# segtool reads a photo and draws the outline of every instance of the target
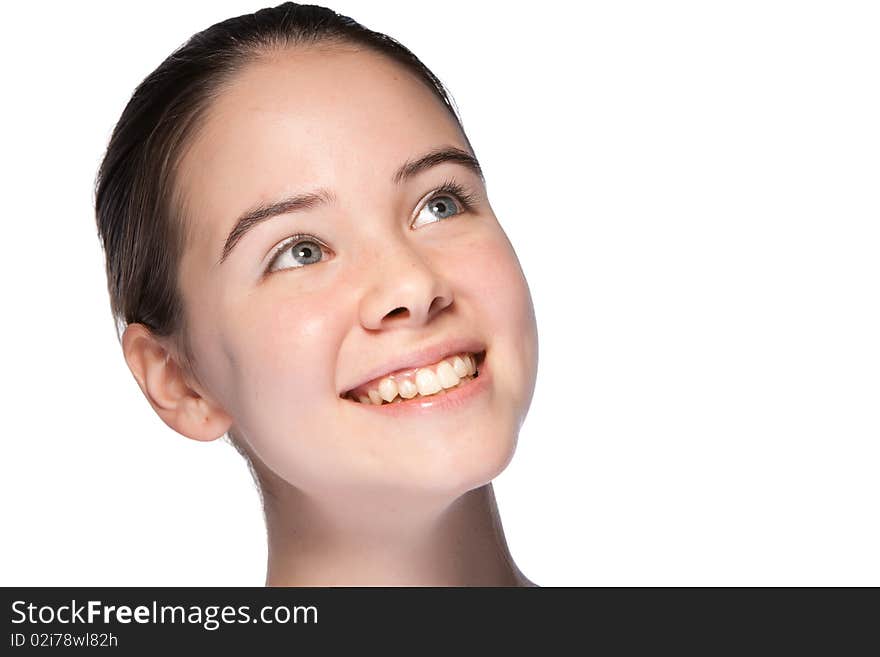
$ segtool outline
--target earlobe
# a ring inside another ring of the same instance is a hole
[[[223,436],[231,426],[233,420],[219,405],[203,396],[188,384],[181,368],[165,342],[156,337],[145,325],[134,323],[127,326],[122,337],[123,352],[129,368],[150,405],[167,425],[184,436],[201,441],[211,441]]]

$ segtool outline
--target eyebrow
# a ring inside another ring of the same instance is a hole
[[[324,204],[332,204],[336,199],[335,193],[322,187],[312,192],[298,194],[270,203],[262,203],[248,210],[239,217],[227,238],[218,264],[222,264],[240,239],[250,230],[259,224],[275,216],[308,209]],[[464,150],[454,147],[440,147],[416,158],[407,161],[396,171],[391,180],[395,185],[399,185],[425,171],[443,163],[456,163],[464,166],[477,175],[481,181],[485,182],[481,166],[475,157]]]

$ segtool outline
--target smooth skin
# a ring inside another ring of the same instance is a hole
[[[274,51],[238,72],[211,106],[182,159],[176,183],[190,237],[181,262],[179,279],[195,358],[194,372],[185,370],[171,340],[155,337],[141,324],[129,324],[122,339],[125,358],[144,395],[168,427],[194,440],[216,440],[229,431],[246,449],[262,482],[268,537],[267,586],[534,586],[517,568],[506,545],[491,482],[510,462],[534,392],[538,361],[538,335],[531,296],[517,256],[493,212],[480,177],[459,163],[443,162],[398,185],[391,178],[400,165],[440,146],[471,150],[450,113],[415,75],[381,55],[347,46]],[[494,379],[488,391],[461,408],[419,417],[393,418],[338,396],[390,358],[459,335],[483,340]],[[320,188],[332,191],[335,201],[266,220],[245,234],[223,262],[219,262],[227,236],[240,215],[257,204]],[[475,208],[439,219],[419,203],[450,177],[476,196]],[[273,271],[265,273],[271,249],[300,232],[324,245],[318,258],[306,261],[290,248]]]

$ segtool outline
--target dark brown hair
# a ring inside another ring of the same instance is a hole
[[[174,175],[184,150],[207,109],[233,75],[265,53],[296,46],[330,46],[351,45],[381,53],[415,73],[448,109],[456,121],[470,149],[458,111],[441,81],[412,52],[391,37],[368,28],[325,7],[288,2],[220,22],[190,37],[137,86],[112,133],[95,181],[95,208],[98,232],[105,254],[110,303],[118,338],[127,323],[143,323],[154,335],[171,338],[184,367],[195,379],[193,354],[187,337],[186,318],[177,282],[178,265],[189,238],[180,198],[175,198]]]

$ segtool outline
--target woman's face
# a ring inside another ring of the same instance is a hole
[[[534,389],[538,356],[537,332],[530,294],[515,254],[491,208],[480,175],[458,160],[444,160],[395,180],[400,167],[438,149],[470,150],[454,119],[417,77],[379,54],[341,49],[279,54],[243,69],[214,103],[181,162],[177,181],[192,238],[181,260],[180,280],[202,392],[233,418],[231,429],[277,476],[314,497],[341,492],[356,494],[380,488],[405,493],[460,494],[492,480],[509,462]],[[461,387],[459,404],[443,405],[442,395],[416,399],[398,407],[366,405],[340,395],[380,373],[398,369],[411,353],[463,339],[487,351],[480,377]],[[239,235],[220,263],[239,218],[255,208],[311,192],[313,201],[255,223]],[[473,197],[469,211],[449,192],[428,196],[450,179]],[[465,386],[479,386],[479,393],[464,395]]]

